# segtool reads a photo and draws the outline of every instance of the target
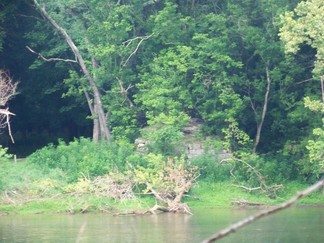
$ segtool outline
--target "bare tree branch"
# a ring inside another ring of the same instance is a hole
[[[12,143],[14,143],[14,141],[11,130],[10,121],[10,115],[14,115],[15,117],[15,114],[10,112],[8,108],[6,109],[0,109],[0,114],[5,115],[6,119],[6,123],[5,123],[8,127],[8,132],[11,139]]]
[[[224,163],[232,161],[236,161],[242,163],[247,167],[248,167],[248,171],[252,173],[256,176],[259,183],[259,186],[257,187],[247,187],[243,185],[236,185],[234,186],[242,188],[251,192],[252,191],[260,189],[261,190],[269,197],[275,197],[277,196],[276,193],[278,190],[283,188],[283,185],[279,184],[280,185],[275,184],[270,186],[266,184],[266,180],[264,176],[261,173],[261,172],[256,169],[248,163],[246,161],[236,158],[227,158],[229,159],[224,159],[220,162],[221,164]],[[230,171],[231,176],[232,176],[236,179],[235,175],[233,174],[234,166]]]
[[[120,91],[123,96],[124,96],[125,100],[127,100],[129,104],[132,109],[134,108],[134,103],[132,101],[128,96],[128,90],[132,88],[133,86],[134,85],[129,85],[126,89],[124,88],[122,80],[117,77],[116,78],[118,82],[120,87]]]
[[[55,61],[53,62],[59,61],[68,62],[79,63],[77,62],[79,61],[70,59],[54,58],[46,58],[41,54],[36,52],[28,46],[26,46],[27,49],[34,54],[38,55],[41,59],[47,62],[50,62]]]
[[[0,106],[6,106],[8,102],[16,93],[18,83],[17,82],[13,82],[12,78],[3,70],[0,70]],[[0,128],[5,128],[7,125],[8,129],[9,135],[11,139],[12,143],[14,143],[14,140],[11,132],[10,119],[10,115],[16,115],[8,110],[10,109],[8,108],[4,109],[0,109]]]
[[[10,77],[8,73],[3,70],[0,70],[0,106],[5,106],[7,103],[17,92],[16,92],[18,84],[17,82],[13,82],[12,78]]]
[[[291,206],[300,199],[319,189],[324,186],[324,178],[313,185],[307,188],[303,191],[298,193],[293,197],[289,200],[273,208],[266,210],[263,211],[252,216],[246,218],[220,231],[206,240],[202,241],[202,243],[207,243],[214,242],[232,233],[237,232],[235,231],[263,217],[270,215],[279,211],[287,208]]]
[[[126,44],[126,48],[127,47],[132,44],[135,40],[139,40],[138,44],[137,45],[133,51],[128,57],[126,60],[127,61],[122,61],[121,64],[122,67],[125,67],[129,61],[131,57],[135,55],[143,41],[148,39],[152,36],[153,36],[154,33],[150,34],[152,35],[144,36],[139,36],[131,39],[124,42],[123,44]]]

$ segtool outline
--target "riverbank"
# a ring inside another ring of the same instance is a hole
[[[151,195],[135,194],[135,198],[129,199],[118,200],[87,194],[80,195],[74,194],[58,193],[45,196],[37,195],[29,195],[28,198],[21,191],[19,196],[17,191],[16,196],[10,195],[3,193],[1,197],[0,211],[0,215],[15,214],[70,214],[93,213],[126,214],[143,212],[154,206],[155,201]],[[279,204],[287,200],[300,191],[306,188],[308,185],[296,182],[292,182],[286,183],[276,199],[271,199],[258,192],[248,192],[236,187],[230,182],[217,182],[199,181],[196,184],[185,197],[184,201],[188,204],[191,209],[200,208],[209,208],[248,207],[265,207]],[[295,205],[302,206],[324,206],[324,196],[323,191],[318,191],[301,200]]]

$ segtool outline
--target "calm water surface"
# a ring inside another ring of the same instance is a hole
[[[165,214],[157,215],[135,216],[113,216],[104,214],[92,215],[94,214],[82,215],[30,215],[24,216],[18,215],[4,216],[0,216],[0,242],[28,243],[41,242],[111,242],[123,243],[125,242],[144,243],[199,242],[232,223],[233,223],[259,211],[255,209],[221,209],[198,209],[194,210],[194,215]],[[257,221],[218,242],[292,242],[309,243],[324,242],[324,208],[292,208]]]

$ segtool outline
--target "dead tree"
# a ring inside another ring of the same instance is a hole
[[[14,144],[14,140],[11,131],[10,120],[10,116],[15,114],[9,111],[8,105],[8,101],[13,98],[16,93],[18,83],[13,81],[12,79],[6,71],[0,69],[0,107],[4,107],[0,109],[0,129],[6,128],[7,126],[9,135]]]

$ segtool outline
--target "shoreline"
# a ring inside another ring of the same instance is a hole
[[[49,196],[27,199],[20,198],[21,201],[15,200],[3,202],[3,194],[0,205],[0,216],[9,215],[42,214],[74,214],[97,213],[122,214],[127,214],[133,212],[143,212],[154,206],[155,202],[154,198],[148,195],[138,196],[132,199],[117,200],[104,197],[99,197],[91,194],[77,195],[72,195],[59,193],[54,196]],[[240,209],[249,208],[262,209],[276,206],[287,200],[307,185],[294,182],[286,184],[285,188],[276,199],[271,199],[259,193],[252,193],[246,192],[234,187],[230,182],[224,182],[212,183],[201,181],[194,187],[184,199],[184,202],[187,203],[192,210],[203,208],[227,208]],[[324,191],[320,190],[295,203],[292,207],[324,207]],[[242,203],[240,204],[235,204],[234,201]]]

